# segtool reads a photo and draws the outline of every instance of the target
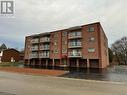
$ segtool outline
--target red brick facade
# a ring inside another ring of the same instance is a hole
[[[94,23],[81,26],[74,27],[67,29],[55,31],[47,33],[44,33],[35,35],[27,36],[25,40],[25,65],[32,66],[50,66],[55,67],[53,66],[62,67],[71,67],[90,68],[105,68],[109,65],[108,58],[108,41],[106,36],[104,32],[100,23],[98,22],[96,23]]]
[[[20,52],[14,49],[7,49],[2,51],[1,52],[2,57],[1,55],[0,59],[1,57],[1,62],[18,62],[20,59]]]

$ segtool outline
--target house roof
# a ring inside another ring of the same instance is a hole
[[[7,49],[6,45],[4,43],[0,46],[0,50],[4,50]]]
[[[10,50],[15,51],[19,53],[21,53],[17,50],[12,48],[8,48],[8,49],[3,50],[6,51],[12,51]]]

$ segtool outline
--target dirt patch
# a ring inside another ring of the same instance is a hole
[[[11,67],[0,67],[0,71],[4,71],[13,72],[19,73],[28,74],[41,75],[46,75],[55,76],[59,76],[67,73],[67,71],[58,70],[54,70],[42,69],[37,69],[29,68],[25,68]]]

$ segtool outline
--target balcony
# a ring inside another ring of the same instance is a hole
[[[68,36],[68,39],[73,39],[78,38],[82,38],[82,36],[81,32],[70,32]]]
[[[50,50],[50,46],[48,45],[43,45],[45,46],[40,46],[40,50]]]
[[[39,39],[32,39],[31,42],[32,44],[39,43]]]
[[[30,56],[30,58],[38,58],[38,53],[31,53]]]
[[[31,51],[38,51],[38,46],[35,47],[34,45],[32,48],[31,46]]]
[[[82,46],[81,42],[75,42],[73,43],[69,42],[68,47],[69,48],[81,48]]]
[[[39,58],[49,58],[49,52],[47,53],[41,53],[39,54]]]
[[[68,55],[68,57],[74,58],[78,58],[82,57],[82,53],[80,52],[69,52]]]
[[[50,42],[50,37],[42,37],[41,39],[40,37],[40,42]]]

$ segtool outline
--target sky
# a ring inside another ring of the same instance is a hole
[[[112,43],[124,36],[127,36],[127,4],[127,0],[16,0],[14,1],[15,7],[14,5],[15,10],[14,14],[10,16],[4,16],[0,15],[0,44],[5,43],[8,47],[20,49],[23,49],[24,47],[25,36],[46,32],[50,32],[56,30],[63,29],[75,26],[79,26],[82,25],[96,22],[100,22],[108,38],[109,43],[109,47],[110,47]]]

